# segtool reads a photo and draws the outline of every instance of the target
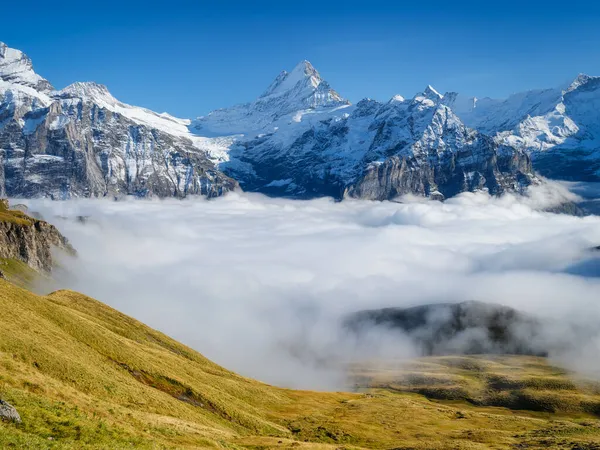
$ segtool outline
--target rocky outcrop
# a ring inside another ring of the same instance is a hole
[[[55,264],[53,252],[58,250],[73,254],[74,250],[67,240],[54,226],[44,221],[33,218],[20,211],[14,211],[6,208],[7,204],[5,200],[0,205],[0,258],[18,260],[24,262],[35,270],[44,273],[50,273]]]
[[[449,153],[445,155],[432,155],[425,158],[410,158],[393,156],[380,163],[371,164],[357,182],[346,189],[345,196],[374,200],[384,200],[407,194],[417,194],[439,200],[453,196],[462,192],[471,192],[484,189],[493,195],[499,195],[505,192],[523,193],[529,185],[536,182],[528,155],[521,152],[500,153],[493,141],[482,136],[480,141],[472,146],[457,153]]]
[[[9,421],[19,423],[21,423],[21,418],[19,414],[15,408],[6,401],[0,399],[0,419],[5,421]]]

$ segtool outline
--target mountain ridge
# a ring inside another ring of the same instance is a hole
[[[409,100],[398,95],[385,102],[364,99],[354,105],[337,93],[306,59],[289,71],[282,71],[254,101],[216,110],[190,121],[119,102],[103,85],[92,82],[76,82],[58,91],[33,71],[32,62],[21,52],[4,45],[0,63],[0,179],[0,195],[61,198],[134,195],[163,197],[195,195],[218,196],[238,188],[280,196],[306,198],[325,196],[386,200],[408,193],[445,198],[464,191],[485,190],[494,195],[510,192],[525,193],[528,185],[541,183],[534,170],[553,178],[594,179],[600,174],[600,151],[593,146],[600,129],[585,102],[595,102],[596,78],[580,75],[567,90],[539,90],[514,96],[505,101],[467,99],[456,93],[441,94],[430,85]]]

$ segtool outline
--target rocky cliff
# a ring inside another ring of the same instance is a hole
[[[49,273],[55,265],[53,254],[55,250],[65,251],[70,254],[74,254],[74,250],[65,237],[52,225],[44,221],[33,218],[21,211],[11,210],[6,200],[0,200],[0,258],[5,259],[21,261],[36,271],[43,273]]]

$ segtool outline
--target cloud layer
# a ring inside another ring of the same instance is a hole
[[[278,385],[308,388],[338,388],[345,382],[341,362],[379,352],[389,356],[410,356],[415,350],[396,336],[376,336],[377,347],[359,348],[341,339],[338,321],[344,314],[363,309],[470,300],[499,303],[544,317],[588,321],[600,319],[600,263],[590,248],[600,245],[600,216],[576,217],[541,212],[537,209],[556,201],[556,194],[538,189],[528,198],[492,198],[483,193],[465,194],[442,203],[407,198],[405,203],[352,201],[336,203],[326,199],[307,201],[273,199],[251,194],[233,194],[217,200],[120,201],[78,200],[66,202],[28,201],[29,206],[57,225],[79,251],[78,260],[65,260],[65,272],[58,275],[58,285],[86,293],[186,343],[227,368]],[[582,355],[598,350],[598,343],[587,342]],[[574,356],[568,363],[589,367]]]

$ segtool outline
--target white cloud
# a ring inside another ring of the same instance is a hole
[[[337,320],[344,314],[362,309],[472,300],[500,303],[546,317],[600,317],[600,273],[589,263],[595,259],[589,248],[600,244],[600,217],[576,217],[540,212],[534,208],[546,205],[556,195],[538,191],[528,198],[492,198],[482,193],[462,195],[443,203],[412,199],[408,203],[351,201],[336,203],[330,200],[298,201],[275,199],[249,194],[233,194],[217,200],[120,201],[78,200],[66,202],[28,201],[31,208],[56,224],[80,252],[77,261],[66,262],[67,274],[60,277],[61,287],[73,288],[90,295],[178,339],[232,370],[273,383],[296,387],[324,388],[339,387],[344,375],[336,364],[365,350],[340,341]],[[405,342],[381,334],[377,350],[404,356],[415,351]],[[587,268],[586,276],[574,275],[582,264]],[[90,216],[85,223],[71,219],[79,216]]]

